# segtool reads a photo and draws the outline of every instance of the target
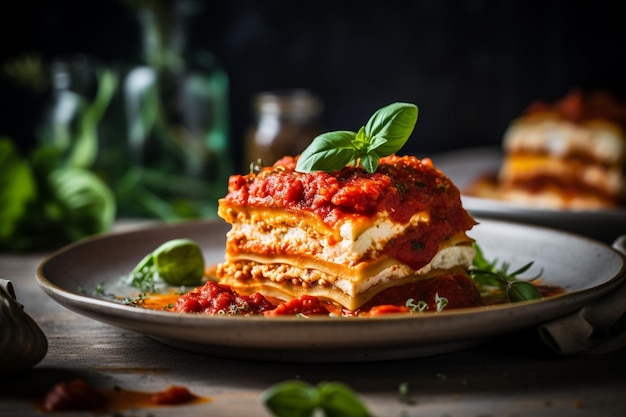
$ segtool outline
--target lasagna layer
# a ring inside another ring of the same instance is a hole
[[[504,134],[503,150],[508,154],[516,154],[525,153],[549,155],[564,159],[580,160],[595,165],[618,166],[626,160],[626,142],[623,137],[622,131],[618,124],[605,120],[587,120],[583,122],[575,122],[568,120],[556,113],[550,112],[531,114],[514,121]]]
[[[221,282],[245,293],[256,291],[279,298],[290,298],[305,294],[318,296],[354,310],[382,290],[440,274],[447,271],[468,268],[475,253],[465,232],[475,224],[474,219],[461,207],[459,190],[428,161],[412,157],[391,157],[382,159],[378,171],[372,175],[358,168],[347,168],[331,174],[320,172],[307,174],[294,172],[295,159],[285,159],[259,173],[231,178],[228,195],[220,201],[218,214],[233,226],[227,235],[226,261],[218,266],[218,277]]]
[[[500,175],[502,198],[506,200],[532,202],[544,207],[589,209],[616,206],[620,203],[621,196],[626,195],[626,182],[622,171],[617,167],[590,163],[576,159],[559,158],[538,154],[514,154],[509,156],[503,164]]]

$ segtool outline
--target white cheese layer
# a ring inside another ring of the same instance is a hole
[[[474,248],[469,245],[460,245],[445,248],[439,251],[432,260],[418,271],[414,271],[406,265],[401,264],[393,265],[377,274],[359,282],[355,283],[347,279],[338,278],[333,284],[351,297],[364,292],[373,287],[391,281],[396,280],[410,276],[425,276],[434,271],[441,270],[447,270],[459,267],[467,268],[471,265],[475,254]]]
[[[373,258],[377,258],[376,253],[382,250],[391,239],[402,235],[407,227],[428,227],[429,217],[427,212],[415,213],[408,223],[404,224],[393,223],[388,217],[379,216],[374,225],[362,231],[352,223],[347,222],[340,226],[340,235],[341,239],[337,242],[332,241],[330,236],[320,234],[305,224],[294,226],[278,224],[273,224],[269,227],[259,227],[255,221],[235,223],[227,238],[237,240],[256,241],[266,248],[276,248],[276,252],[280,252],[281,247],[292,249],[296,248],[297,252],[313,256],[321,261],[350,266],[360,262],[364,255],[368,255]]]

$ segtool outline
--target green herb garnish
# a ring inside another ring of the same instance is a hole
[[[166,242],[144,257],[124,280],[128,284],[140,289],[145,292],[154,292],[156,282],[161,281],[169,285],[184,286],[194,286],[200,284],[204,275],[205,263],[202,252],[198,244],[188,239],[175,239]]]
[[[532,260],[526,264],[512,272],[509,272],[510,266],[509,262],[502,262],[500,266],[497,266],[499,260],[495,259],[490,262],[486,259],[480,247],[475,242],[474,247],[476,251],[472,267],[467,271],[471,277],[479,286],[500,288],[507,296],[510,302],[526,301],[537,299],[541,299],[542,295],[539,291],[531,282],[539,278],[543,274],[543,269],[535,276],[526,280],[518,280],[517,277],[530,269],[533,264]]]
[[[415,302],[415,298],[409,298],[404,305],[412,310],[409,311],[413,313],[418,312],[423,312],[429,308],[428,303],[422,300]],[[435,303],[436,311],[440,312],[446,307],[448,303],[448,299],[444,297],[440,297],[437,292],[435,295]]]
[[[409,383],[408,382],[404,382],[399,385],[398,390],[398,398],[399,402],[404,404],[411,405],[415,405],[416,401],[411,398],[410,395]]]
[[[324,133],[316,137],[312,142],[302,153],[297,163],[296,170],[300,172],[326,171],[330,172],[340,169],[349,164],[361,166],[371,173],[376,171],[381,157],[392,155],[402,148],[411,134],[417,121],[418,115],[418,108],[414,104],[406,103],[394,103],[380,109],[373,114],[365,126],[361,127],[358,132],[348,131],[337,131]]]
[[[266,407],[277,417],[312,417],[318,409],[321,409],[326,417],[373,417],[365,405],[349,387],[339,382],[322,382],[315,386],[300,380],[291,380],[279,383],[267,389],[262,396],[262,400]]]
[[[405,306],[411,309],[410,311],[413,312],[422,312],[428,309],[428,304],[426,301],[420,300],[416,302],[414,298],[408,298],[410,299],[406,300]]]

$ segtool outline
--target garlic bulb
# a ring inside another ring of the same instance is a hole
[[[16,371],[32,367],[44,358],[48,349],[48,342],[45,335],[33,319],[25,313],[21,304],[17,302],[11,281],[0,279],[0,372],[7,372]]]

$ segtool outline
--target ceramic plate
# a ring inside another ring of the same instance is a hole
[[[607,243],[612,242],[620,235],[626,233],[626,209],[607,210],[570,211],[538,209],[531,206],[526,206],[492,199],[480,198],[462,195],[463,206],[474,215],[479,216],[527,223],[560,229],[595,238]],[[471,148],[434,156],[433,160],[436,166],[449,177],[462,190],[470,185],[470,183],[485,173],[494,173],[499,169],[503,156],[498,148]]]
[[[489,259],[508,260],[513,266],[520,266],[533,259],[537,269],[527,272],[534,275],[542,267],[547,283],[565,287],[566,295],[539,301],[432,313],[391,315],[367,318],[338,318],[328,317],[308,318],[286,317],[279,318],[210,316],[150,310],[125,305],[93,295],[95,288],[104,284],[105,290],[120,294],[132,290],[119,284],[120,278],[129,272],[141,258],[166,240],[182,237],[193,239],[201,245],[208,263],[217,263],[223,259],[225,235],[229,227],[221,221],[195,222],[153,227],[136,231],[108,235],[83,241],[60,250],[42,262],[37,271],[37,280],[43,291],[63,306],[80,314],[112,325],[146,334],[164,343],[180,348],[205,354],[250,359],[281,361],[360,361],[394,359],[432,355],[459,350],[487,342],[492,337],[538,324],[574,311],[617,287],[626,268],[624,259],[619,252],[600,242],[553,230],[485,219],[471,231]]]

